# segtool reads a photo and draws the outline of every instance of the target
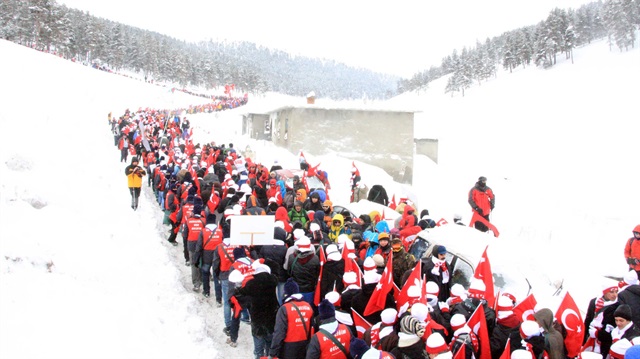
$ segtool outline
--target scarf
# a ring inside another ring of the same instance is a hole
[[[445,284],[449,282],[449,272],[447,266],[447,264],[445,260],[441,260],[437,258],[432,256],[432,262],[434,263],[434,267],[431,271],[432,274],[436,276],[442,276],[442,283]]]

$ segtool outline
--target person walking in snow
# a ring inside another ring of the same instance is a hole
[[[491,188],[487,186],[487,178],[481,175],[473,188],[469,191],[468,202],[473,210],[475,212],[489,223],[489,216],[495,205],[495,196]],[[477,220],[473,226],[480,231],[487,232],[489,228],[483,223]]]
[[[125,174],[127,177],[128,182],[128,186],[131,196],[131,208],[136,210],[138,206],[138,201],[141,191],[142,181],[142,177],[146,175],[146,171],[142,167],[138,165],[139,163],[138,159],[135,155],[130,162],[132,163],[125,168]]]
[[[119,141],[118,142],[118,148],[120,149],[121,153],[121,158],[120,162],[126,162],[128,157],[129,151],[129,141],[126,134],[122,134]]]

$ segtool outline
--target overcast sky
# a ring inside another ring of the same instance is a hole
[[[190,41],[209,39],[220,40],[244,40],[306,56],[334,59],[348,64],[408,77],[433,65],[440,65],[441,59],[456,49],[475,45],[476,40],[484,41],[488,37],[544,20],[553,8],[575,8],[592,1],[584,0],[468,0],[446,1],[402,0],[387,1],[325,0],[317,2],[292,0],[272,1],[257,0],[223,1],[182,0],[178,2],[161,2],[149,0],[112,0],[108,1],[58,0],[61,4],[87,11],[94,15]]]

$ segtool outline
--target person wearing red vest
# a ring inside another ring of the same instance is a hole
[[[351,332],[347,326],[337,321],[335,317],[335,307],[327,300],[323,298],[318,307],[319,317],[320,323],[318,332],[313,335],[307,349],[306,359],[327,359],[331,358],[344,359],[350,358],[349,350],[351,341],[353,336]]]
[[[199,236],[195,246],[194,261],[200,264],[200,268],[203,286],[203,294],[207,299],[210,295],[210,282],[211,270],[213,262],[214,253],[218,245],[222,243],[222,229],[216,225],[216,219],[214,214],[209,214],[206,218],[206,224]],[[218,307],[222,307],[222,291],[219,279],[214,272],[213,277],[215,296]]]
[[[178,227],[176,229],[176,237],[178,230],[184,232],[187,219],[191,218],[193,212],[195,196],[193,194],[189,194],[186,202],[182,205],[177,213],[176,218],[176,222]],[[185,260],[185,265],[190,266],[191,264],[189,258],[190,258],[188,248],[187,241],[187,237],[183,235],[183,252]]]
[[[297,284],[292,278],[289,278],[284,286],[284,302],[280,307],[276,315],[276,320],[271,347],[269,351],[269,356],[284,359],[292,359],[305,358],[307,349],[313,330],[311,322],[313,317],[313,308],[305,301],[304,301]]]
[[[234,249],[239,248],[241,246],[234,245],[230,245],[228,237],[223,237],[223,241],[216,248],[213,253],[212,268],[214,274],[219,278],[221,286],[224,319],[225,325],[223,332],[229,337],[232,323],[232,317],[230,299],[233,293],[233,286],[229,281],[229,275],[235,260],[234,253]]]
[[[176,182],[171,182],[168,186],[167,192],[165,196],[164,204],[165,218],[166,220],[162,223],[171,225],[171,227],[167,241],[173,245],[177,247],[178,243],[176,240],[178,229],[177,215],[180,209],[178,198],[176,194],[176,190],[178,185]]]
[[[201,273],[199,267],[200,263],[194,259],[195,255],[197,241],[201,233],[205,226],[205,221],[202,217],[202,200],[198,197],[194,197],[194,202],[192,215],[186,219],[182,234],[184,239],[186,240],[186,248],[190,259],[192,259],[190,263],[191,269],[193,289],[194,292],[198,292],[202,283]]]

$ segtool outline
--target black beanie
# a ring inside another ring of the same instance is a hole
[[[630,306],[626,304],[622,304],[615,310],[614,314],[614,318],[616,317],[620,317],[630,321],[632,320],[632,311]]]
[[[351,341],[349,351],[350,351],[350,355],[355,359],[360,359],[364,353],[365,353],[371,348],[364,340],[357,338],[356,338]]]
[[[287,298],[294,294],[300,293],[299,287],[297,283],[292,279],[294,278],[288,278],[284,285],[284,297]]]
[[[335,308],[333,304],[326,299],[323,299],[319,304],[318,308],[319,316],[320,320],[323,320],[335,317]]]
[[[238,248],[234,248],[233,253],[234,259],[237,260],[241,258],[246,257],[246,255],[245,251],[243,247],[236,247]]]

